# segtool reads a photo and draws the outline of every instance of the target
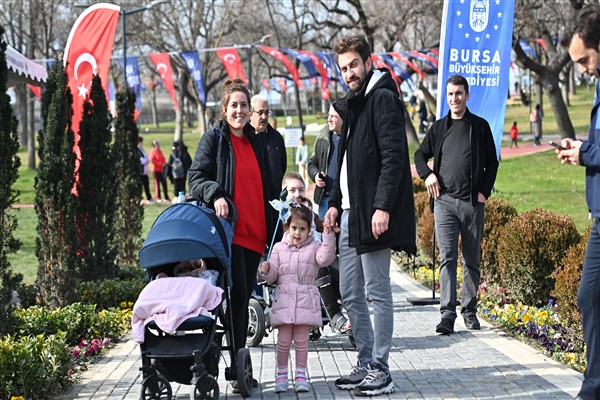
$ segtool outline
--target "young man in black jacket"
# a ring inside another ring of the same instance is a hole
[[[498,160],[491,130],[487,121],[473,114],[468,110],[469,88],[467,80],[458,74],[449,78],[446,84],[446,95],[450,110],[445,117],[435,122],[429,129],[414,157],[415,165],[419,176],[425,181],[430,198],[434,199],[435,233],[441,261],[440,279],[441,301],[441,321],[436,328],[436,332],[446,334],[454,333],[454,322],[456,318],[457,293],[456,288],[459,232],[462,239],[462,254],[464,258],[461,310],[467,329],[472,330],[480,330],[480,324],[476,316],[477,304],[477,292],[480,281],[480,270],[481,244],[484,220],[484,205],[491,194],[498,169]],[[433,170],[428,166],[427,161],[433,157]]]
[[[334,226],[340,220],[339,254],[340,258],[340,292],[351,322],[358,351],[358,361],[351,373],[336,380],[336,386],[341,389],[355,389],[356,395],[369,396],[390,393],[395,389],[390,375],[388,360],[393,331],[393,303],[389,273],[391,249],[416,253],[416,236],[414,202],[406,136],[403,105],[396,85],[387,69],[374,70],[369,45],[363,35],[343,37],[335,43],[334,50],[345,82],[351,91],[342,100],[347,105],[348,115],[344,121],[338,159],[338,174],[331,192],[325,223]],[[365,290],[372,302],[374,321],[372,325]]]

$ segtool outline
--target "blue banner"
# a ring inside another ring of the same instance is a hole
[[[342,87],[345,92],[349,90],[344,81],[340,70],[335,59],[335,55],[331,53],[316,52],[316,54],[322,59],[324,63],[326,68],[327,68],[330,79],[334,76],[333,72],[335,69],[336,73],[337,81]]]
[[[141,83],[139,65],[137,56],[128,56],[127,61],[125,75],[128,86],[133,90],[136,96],[136,104],[138,111],[142,111],[141,90]],[[122,69],[123,67],[123,60],[121,57],[119,60]]]
[[[206,104],[206,99],[203,80],[202,69],[198,53],[197,51],[191,51],[187,52],[181,52],[180,55],[184,60],[189,71],[196,85],[201,103],[204,105]]]
[[[411,79],[410,74],[409,74],[400,66],[395,62],[391,56],[385,53],[379,54],[379,55],[394,71],[394,73],[404,81],[410,81]]]
[[[318,76],[315,66],[310,56],[291,49],[286,48],[282,48],[281,50],[299,60],[304,65],[308,72],[310,77],[314,77]]]
[[[444,4],[441,35],[438,83],[437,110],[437,118],[447,115],[449,108],[446,99],[446,82],[449,77],[456,74],[464,76],[469,83],[470,98],[467,104],[470,111],[487,120],[493,133],[498,156],[500,151],[506,107],[506,100],[509,88],[509,78],[514,10],[514,0],[446,0]]]
[[[533,48],[531,46],[528,41],[524,40],[525,39],[520,39],[519,42],[522,49],[525,53],[526,55],[535,59],[535,60],[539,60],[537,54]]]

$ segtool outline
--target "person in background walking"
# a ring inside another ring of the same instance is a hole
[[[170,201],[168,193],[166,179],[163,173],[164,167],[166,163],[165,157],[160,148],[160,142],[157,140],[153,140],[152,144],[152,148],[149,154],[152,164],[154,179],[155,193],[158,203],[162,202],[161,195],[160,191],[162,186],[165,201]]]
[[[298,165],[299,171],[305,182],[308,182],[307,166],[309,158],[309,151],[308,146],[305,142],[304,136],[300,139],[296,154],[296,164]]]
[[[535,108],[532,111],[530,115],[530,121],[532,125],[532,129],[534,141],[534,146],[538,146],[542,144],[540,142],[542,135],[542,115],[541,108],[540,104],[536,104]]]
[[[513,124],[510,129],[509,135],[511,140],[510,147],[511,149],[513,146],[514,143],[515,148],[519,148],[518,147],[517,141],[519,133],[517,126],[517,121],[514,121]]]
[[[564,164],[580,165],[585,167],[586,175],[586,200],[593,222],[586,250],[577,298],[582,317],[583,333],[586,346],[586,356],[587,364],[581,388],[575,400],[600,400],[600,194],[600,80],[600,6],[596,4],[583,7],[567,25],[560,43],[566,47],[573,62],[578,66],[580,73],[596,79],[596,92],[592,108],[590,126],[587,140],[562,139],[561,144],[567,150],[556,150],[559,160]]]
[[[172,152],[168,160],[169,176],[174,186],[174,200],[176,199],[180,192],[186,192],[186,180],[188,171],[192,164],[192,160],[187,150],[187,148],[181,140],[173,142]]]
[[[430,127],[423,141],[413,157],[418,174],[425,182],[430,198],[434,199],[435,235],[441,261],[440,274],[440,284],[441,298],[440,303],[441,321],[436,327],[436,333],[449,334],[454,332],[454,323],[456,318],[457,294],[457,274],[459,234],[461,238],[461,252],[464,261],[461,306],[461,312],[468,330],[480,330],[480,324],[477,318],[477,293],[480,282],[481,241],[483,233],[485,203],[492,192],[499,165],[494,141],[490,127],[486,120],[473,114],[468,110],[469,90],[468,82],[463,76],[453,75],[446,81],[446,97],[449,108],[448,114]],[[433,170],[429,167],[428,162],[433,157]]]
[[[140,172],[140,176],[143,188],[148,202],[151,203],[154,201],[150,193],[149,184],[148,171],[148,167],[149,159],[143,147],[143,137],[140,136],[138,139],[138,150],[141,167]]]

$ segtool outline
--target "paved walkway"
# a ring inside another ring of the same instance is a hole
[[[412,306],[406,299],[412,297],[431,297],[431,291],[416,284],[396,266],[392,265],[392,275],[395,313],[393,346],[390,356],[390,367],[396,390],[393,394],[379,398],[400,399],[545,399],[569,400],[576,395],[581,383],[582,375],[546,357],[532,348],[507,336],[500,330],[482,321],[482,331],[467,331],[460,317],[456,322],[456,333],[448,336],[438,335],[434,331],[439,319],[439,306]],[[312,392],[297,395],[292,391],[279,395],[274,393],[275,334],[266,337],[260,347],[251,349],[254,373],[261,385],[253,391],[253,399],[352,399],[356,397],[350,392],[335,389],[334,381],[356,361],[356,353],[345,336],[326,334],[317,341],[310,344],[308,368]],[[59,400],[103,400],[139,399],[141,389],[140,356],[139,347],[127,336],[85,374],[81,382]],[[225,364],[229,360],[228,353],[221,362],[219,382],[222,399],[241,399],[239,395],[232,394],[230,386],[223,378]],[[173,384],[173,399],[189,399],[190,386]]]

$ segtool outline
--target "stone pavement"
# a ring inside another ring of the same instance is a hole
[[[394,333],[393,346],[390,356],[390,367],[396,390],[393,394],[378,397],[393,399],[572,399],[579,391],[582,375],[546,357],[531,347],[507,336],[500,330],[482,321],[482,331],[467,331],[460,316],[456,322],[456,333],[448,336],[435,334],[435,326],[439,321],[439,306],[413,306],[405,300],[410,297],[431,297],[431,291],[415,283],[393,263],[391,270],[394,299]],[[329,334],[326,326],[325,333],[318,341],[310,343],[308,369],[312,391],[297,395],[293,390],[281,395],[274,394],[275,335],[271,334],[263,340],[261,346],[251,349],[254,373],[261,385],[253,391],[253,399],[355,399],[353,392],[337,390],[333,382],[343,373],[347,373],[356,359],[356,352],[349,343],[347,336]],[[127,336],[105,356],[84,374],[82,380],[59,400],[139,399],[141,387],[141,359],[138,346],[132,341],[131,336]],[[219,385],[222,399],[242,399],[239,395],[231,394],[231,386],[223,379],[225,365],[230,359],[226,352],[220,367]],[[190,386],[173,384],[173,399],[189,399]]]

